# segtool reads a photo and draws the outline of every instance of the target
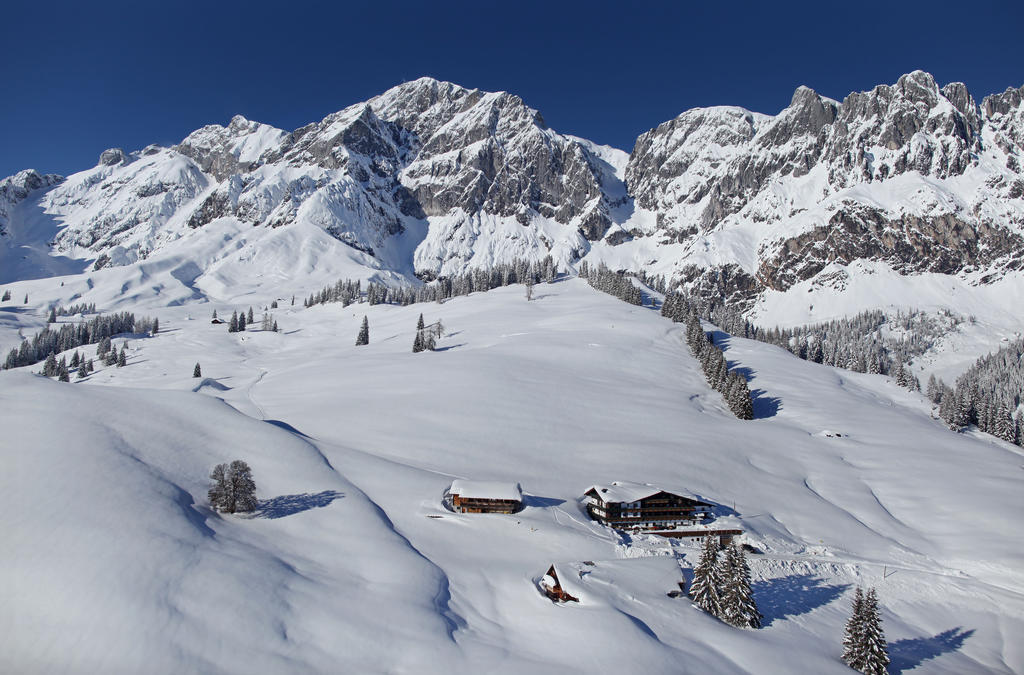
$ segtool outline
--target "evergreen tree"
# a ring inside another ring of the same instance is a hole
[[[116,365],[117,361],[117,353],[116,349],[112,348],[106,352],[104,363],[107,366],[112,366]]]
[[[274,332],[278,332],[278,325],[275,319],[272,326],[272,331]]]
[[[424,340],[424,321],[422,313],[420,313],[418,321],[412,351],[415,353],[421,352],[425,349]]]
[[[126,366],[126,347],[127,346],[123,345],[119,353],[116,365],[119,368]]]
[[[201,368],[200,364],[197,362],[195,365],[193,372],[193,378],[198,378],[202,377]]]
[[[255,496],[255,486],[249,465],[241,460],[234,460],[230,466],[231,482],[236,502],[235,503],[236,511],[245,512],[254,510],[258,505],[258,501]]]
[[[229,324],[228,332],[231,333],[239,331],[238,322],[238,315],[237,311],[233,311]]]
[[[719,591],[721,583],[717,561],[719,546],[716,538],[710,535],[704,537],[701,557],[697,565],[694,569],[694,577],[690,589],[690,596],[696,606],[717,617],[721,615],[721,601]]]
[[[252,478],[250,467],[243,460],[236,460],[229,464],[220,464],[215,466],[210,476],[214,483],[208,492],[208,497],[211,504],[215,509],[229,513],[252,511],[258,506],[258,501],[255,496],[255,484]]]
[[[887,645],[882,628],[875,588],[869,588],[865,594],[859,586],[855,593],[851,616],[847,623],[843,643],[844,647],[842,655],[843,661],[853,669],[868,675],[885,675],[890,660],[887,651]]]
[[[56,323],[57,319],[56,312],[55,308],[52,307],[48,316],[47,323]]]
[[[84,379],[88,374],[88,368],[85,359],[81,359],[78,367],[77,374],[78,379]]]
[[[58,366],[58,380],[62,382],[69,382],[70,378],[68,369],[67,365],[62,357],[62,359]]]
[[[887,651],[887,644],[882,627],[875,588],[870,588],[864,598],[863,613],[863,651],[864,661],[860,671],[868,675],[885,675],[890,661]]]
[[[154,318],[152,327],[151,332],[150,330],[151,335],[156,335],[159,331],[159,322],[158,318]]]
[[[369,332],[368,319],[366,315],[364,315],[360,330],[357,336],[356,346],[368,345],[369,341]]]
[[[246,321],[248,325],[252,325],[254,322],[253,308],[250,306],[248,310],[247,318]]]
[[[720,576],[723,582],[721,598],[722,619],[731,625],[738,627],[760,628],[762,616],[757,608],[750,584],[750,572],[745,553],[734,543],[726,550],[726,554],[720,563]]]
[[[77,349],[74,353],[70,362],[70,367],[73,369],[77,368],[80,364],[81,358]]]
[[[54,353],[50,352],[44,363],[43,372],[43,376],[52,377],[57,375],[58,370],[57,361]]]
[[[5,290],[1,299],[0,300],[5,302],[10,300],[11,298],[11,294],[9,290]]]
[[[532,279],[527,279],[525,283],[525,296],[527,301],[531,301],[533,296],[533,291],[534,283]]]
[[[864,613],[864,598],[862,589],[857,587],[852,604],[852,610],[851,615],[847,622],[843,642],[842,660],[850,667],[856,670],[861,670],[865,661],[865,655],[863,647],[864,635],[863,617]]]
[[[89,373],[91,373],[95,371],[93,360],[92,358],[91,358],[87,360],[87,368]]]
[[[212,319],[216,319],[218,318],[216,309],[214,309],[212,313]]]
[[[243,313],[238,316],[237,329],[240,332],[245,332],[247,324],[245,313]]]

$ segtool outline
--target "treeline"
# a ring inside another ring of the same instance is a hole
[[[747,420],[753,419],[753,408],[751,394],[745,377],[737,371],[730,371],[724,353],[713,341],[711,335],[704,332],[696,308],[682,295],[674,293],[667,296],[662,307],[662,315],[671,318],[674,322],[686,323],[686,341],[693,354],[699,361],[709,385],[715,390],[720,392],[730,409],[737,418]]]
[[[793,328],[760,328],[746,320],[741,313],[729,307],[686,298],[686,302],[702,318],[718,326],[731,334],[779,346],[802,359],[859,372],[890,375],[899,385],[920,392],[920,382],[904,364],[932,348],[941,337],[955,328],[963,319],[950,313],[932,315],[919,311],[887,315],[880,310],[865,311],[855,316]],[[670,304],[670,298],[682,294],[674,289],[666,297],[666,304]]]
[[[989,433],[1011,443],[1024,446],[1024,420],[1018,410],[1024,396],[1024,339],[1006,345],[996,352],[982,357],[957,379],[953,389],[939,379],[930,377],[926,391],[927,397],[939,406],[939,416],[955,431],[974,423],[981,431]]]
[[[632,276],[610,270],[602,261],[596,269],[590,267],[586,260],[580,264],[579,276],[585,279],[594,288],[634,305],[643,305],[643,296],[640,290],[632,281]]]
[[[551,282],[559,276],[558,265],[550,255],[539,261],[517,260],[490,268],[475,268],[462,275],[451,277],[441,277],[430,283],[417,286],[407,285],[396,287],[370,282],[363,291],[361,282],[357,280],[342,279],[316,293],[311,294],[304,302],[305,308],[320,304],[340,302],[343,306],[364,301],[371,305],[382,304],[407,305],[426,302],[440,302],[447,299],[520,283]]]
[[[89,314],[96,314],[97,310],[95,302],[91,303],[83,303],[75,304],[65,307],[59,305],[51,309],[51,317],[82,315]]]
[[[88,321],[74,324],[70,323],[61,324],[59,328],[45,328],[30,339],[24,339],[19,347],[13,348],[8,354],[3,365],[4,370],[34,364],[46,359],[49,355],[59,353],[85,345],[97,343],[122,333],[148,333],[155,334],[159,329],[158,319],[142,318],[137,319],[132,312],[122,312],[97,316]]]

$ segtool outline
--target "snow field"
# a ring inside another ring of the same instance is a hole
[[[188,304],[158,309],[162,333],[130,342],[128,368],[101,368],[84,382],[61,385],[14,372],[0,373],[5,462],[0,531],[16,545],[4,551],[3,662],[22,671],[131,671],[143,662],[156,671],[488,672],[849,672],[837,658],[854,584],[877,585],[895,668],[937,673],[1020,672],[1024,655],[1012,637],[1024,628],[1019,452],[985,435],[952,434],[930,416],[925,400],[878,376],[860,375],[805,362],[768,345],[730,337],[725,345],[728,362],[749,372],[758,419],[744,423],[730,416],[683,345],[681,327],[574,281],[538,285],[531,303],[517,285],[436,305],[392,306],[288,306],[290,290],[275,314],[282,332],[229,334],[208,320],[214,306],[223,318],[252,304],[257,318],[270,300]],[[634,556],[679,558],[682,576],[698,558],[696,543],[620,536],[587,520],[576,501],[588,484],[622,479],[686,489],[716,504],[764,554],[749,557],[766,628],[738,631],[665,594],[670,568]],[[215,515],[204,506],[211,466],[237,458],[250,462],[260,498],[272,504],[255,519]],[[440,500],[454,478],[521,482],[528,506],[513,516],[449,513]],[[597,562],[580,605],[553,606],[535,586],[550,563]],[[437,353],[410,353],[418,313],[447,327]],[[370,345],[353,346],[364,313],[370,320]],[[208,381],[190,378],[196,360]]]

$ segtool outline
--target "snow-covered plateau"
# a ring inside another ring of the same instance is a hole
[[[981,433],[950,433],[923,398],[878,375],[852,373],[800,360],[775,347],[734,337],[725,344],[727,360],[750,376],[757,419],[737,421],[706,383],[676,324],[570,279],[537,286],[529,302],[519,284],[438,304],[292,306],[285,296],[274,314],[281,331],[230,332],[209,320],[212,308],[225,317],[243,303],[190,303],[160,307],[161,329],[154,337],[129,337],[126,367],[102,366],[80,382],[60,383],[31,374],[37,366],[0,372],[3,461],[0,507],[3,670],[10,672],[579,672],[844,673],[839,644],[855,586],[878,587],[894,672],[1011,673],[1024,669],[1024,584],[1020,449]],[[696,542],[620,534],[590,521],[578,500],[589,485],[627,479],[688,491],[716,505],[717,516],[763,553],[750,555],[755,595],[766,622],[760,630],[733,629],[667,593],[696,563]],[[441,499],[454,479],[520,482],[527,507],[515,515],[451,513]],[[240,458],[251,464],[261,505],[253,515],[217,514],[205,500],[213,465]],[[592,560],[594,573],[573,582],[581,603],[552,604],[536,585],[553,562],[568,568]],[[445,326],[436,352],[410,353],[419,313]],[[370,323],[370,345],[353,346],[364,314]]]

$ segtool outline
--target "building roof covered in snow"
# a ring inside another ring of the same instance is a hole
[[[594,485],[586,489],[585,494],[594,491],[604,503],[627,503],[638,502],[659,493],[664,492],[699,502],[704,503],[700,498],[686,490],[666,490],[650,484],[625,481],[615,481],[605,485]]]
[[[495,481],[477,481],[456,479],[448,490],[451,495],[457,495],[463,498],[476,499],[522,501],[522,492],[519,483]]]

